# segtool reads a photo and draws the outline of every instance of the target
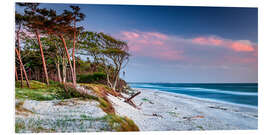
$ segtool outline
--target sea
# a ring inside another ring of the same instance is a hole
[[[174,93],[190,96],[197,98],[217,101],[224,102],[241,105],[258,108],[258,84],[256,83],[135,83],[129,83],[132,89],[133,88],[141,88],[147,90],[147,89],[156,90]]]

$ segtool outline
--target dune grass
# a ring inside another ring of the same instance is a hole
[[[27,88],[26,82],[23,82],[24,86],[23,88],[20,88],[20,82],[16,82],[15,94],[16,99],[25,99],[41,101],[52,100],[58,99],[61,100],[72,98],[78,98],[90,100],[94,100],[100,103],[99,106],[107,115],[103,118],[100,118],[108,122],[110,126],[110,129],[117,131],[139,131],[139,129],[137,125],[130,119],[126,117],[121,117],[116,115],[114,107],[108,99],[107,96],[109,94],[116,96],[117,96],[117,93],[108,87],[102,84],[79,84],[83,86],[84,86],[95,93],[96,96],[87,95],[83,95],[79,93],[72,87],[68,87],[63,85],[56,82],[52,83],[49,86],[44,83],[32,80],[30,80],[30,82],[31,88]],[[25,126],[24,123],[16,122],[15,128],[15,132],[26,127]],[[16,104],[16,110],[24,112],[28,111],[22,109],[23,102],[19,102],[21,103]],[[90,120],[91,118],[85,115],[82,115],[81,118],[88,119]],[[41,131],[45,131],[42,129],[37,128],[37,132]]]
[[[105,118],[109,123],[112,129],[114,129],[116,131],[139,131],[139,129],[137,125],[133,122],[134,121],[126,117],[121,117],[117,115],[110,114],[106,116],[105,117]]]
[[[109,123],[112,129],[113,129],[116,131],[139,131],[139,130],[138,126],[134,123],[134,121],[126,117],[122,117],[115,114],[115,111],[111,103],[108,99],[107,97],[108,93],[112,95],[116,96],[119,94],[117,93],[108,87],[102,84],[81,84],[79,85],[85,86],[90,89],[94,91],[98,96],[98,100],[97,100],[100,104],[100,108],[105,112],[108,114],[105,118]]]
[[[28,88],[25,81],[23,83],[23,88],[20,87],[20,83],[18,80],[15,84],[15,97],[18,99],[26,99],[40,101],[45,101],[58,99],[60,100],[72,98],[76,98],[93,99],[98,99],[98,98],[94,96],[82,95],[75,90],[73,89],[75,88],[64,86],[64,85],[57,82],[51,82],[49,86],[44,83],[32,80],[28,81],[30,82],[31,88]]]
[[[114,93],[115,96],[117,94],[112,91],[114,90],[112,90],[106,86],[102,84],[87,84],[83,83],[85,84],[79,84],[83,86],[84,86],[89,89],[93,91],[98,97],[98,100],[97,100],[100,104],[100,108],[105,112],[109,114],[115,114],[115,111],[112,105],[109,101],[107,97],[107,94],[110,93]]]
[[[25,81],[24,84],[25,86],[22,88],[20,88],[20,82],[16,82],[15,95],[16,98],[19,99],[27,99],[40,101],[51,100],[60,98],[57,93],[59,91],[61,91],[61,88],[55,85],[52,85],[48,86],[44,83],[36,81],[31,80],[30,82],[31,88],[28,88],[27,89]]]

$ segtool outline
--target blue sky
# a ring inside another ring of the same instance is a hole
[[[80,5],[82,11],[86,16],[85,20],[79,24],[83,26],[88,30],[107,33],[119,39],[127,41],[132,55],[129,63],[125,70],[126,72],[124,79],[130,82],[168,82],[191,83],[207,83],[244,82],[258,82],[258,61],[257,57],[258,43],[258,12],[257,8],[199,7],[163,6],[140,6],[108,5],[86,5]],[[60,12],[64,9],[67,9],[69,5],[61,4],[40,4],[44,7],[56,9]],[[16,10],[20,10],[17,6]]]

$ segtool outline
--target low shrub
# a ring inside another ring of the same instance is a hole
[[[27,88],[25,80],[23,86],[25,87],[21,88],[20,87],[20,82],[17,81],[16,84],[15,93],[15,97],[19,99],[27,99],[39,101],[44,101],[49,100],[60,99],[79,98],[85,98],[89,99],[98,100],[98,98],[93,96],[85,95],[83,95],[76,91],[74,87],[67,85],[62,84],[58,82],[51,82],[50,85],[46,85],[45,83],[37,82],[39,81],[30,80],[31,88]]]
[[[94,83],[102,81],[106,79],[106,74],[101,72],[96,72],[92,74],[85,74],[77,75],[77,82],[82,83]]]

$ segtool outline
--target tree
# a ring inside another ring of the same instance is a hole
[[[48,17],[51,19],[46,23],[47,32],[51,34],[53,34],[59,37],[61,40],[63,44],[67,58],[70,67],[72,78],[73,85],[75,88],[76,84],[76,79],[74,70],[70,59],[70,55],[68,51],[67,42],[66,44],[65,35],[66,37],[70,36],[70,32],[73,29],[71,25],[72,21],[73,21],[72,16],[69,11],[65,10],[64,13],[60,14],[61,15],[56,15],[55,10],[54,12],[53,10],[48,13]]]
[[[20,49],[20,35],[22,24],[24,23],[24,19],[26,19],[21,15],[17,13],[15,15],[15,22],[18,27],[17,28],[16,35],[16,39],[17,47],[15,47],[15,51],[20,64],[21,78],[21,87],[23,87],[23,72],[24,74],[27,85],[30,88],[31,87],[29,81],[28,82],[28,77],[24,67],[24,65],[21,58]],[[16,80],[18,80],[17,72],[14,73],[16,74]],[[15,68],[15,72],[16,71],[16,66]]]
[[[94,63],[99,63],[99,59],[98,56],[100,52],[100,51],[102,48],[100,44],[99,43],[99,38],[98,33],[95,32],[85,31],[81,33],[80,34],[78,38],[78,43],[80,46],[80,48],[78,48],[82,51],[78,54],[89,56],[92,56],[94,61]]]
[[[18,3],[19,6],[25,6],[24,15],[26,19],[26,24],[25,24],[30,30],[30,31],[34,32],[38,41],[41,56],[43,65],[43,70],[45,75],[46,81],[46,82],[49,86],[49,79],[47,70],[46,63],[44,56],[42,42],[41,44],[40,37],[40,31],[44,31],[45,27],[44,26],[47,21],[45,20],[48,19],[44,16],[49,12],[45,9],[40,9],[38,8],[39,4],[37,3]]]
[[[80,34],[79,38],[79,44],[81,44],[81,49],[88,53],[80,53],[85,55],[89,55],[93,57],[95,63],[102,63],[104,70],[106,74],[107,84],[110,87],[114,90],[115,90],[119,80],[119,76],[120,70],[124,68],[128,62],[130,54],[128,52],[128,48],[127,43],[120,40],[118,40],[114,38],[113,37],[103,33],[99,33],[93,32],[85,31]]]
[[[32,32],[34,36],[24,39],[24,48],[22,52],[26,54],[28,53],[33,55],[23,59],[23,60],[17,55],[21,63],[26,62],[26,66],[29,71],[35,71],[37,81],[45,78],[38,73],[43,69],[46,80],[46,83],[49,84],[49,78],[64,83],[71,80],[75,88],[77,79],[75,74],[80,67],[76,70],[76,64],[80,63],[79,57],[81,54],[85,54],[93,59],[87,61],[82,65],[90,65],[83,71],[92,73],[97,72],[103,72],[104,76],[106,72],[108,86],[115,90],[119,81],[119,72],[125,67],[128,62],[130,54],[128,52],[128,47],[126,42],[118,40],[107,34],[87,31],[82,31],[83,27],[78,27],[77,23],[83,20],[85,16],[80,10],[79,6],[70,6],[71,10],[66,10],[59,14],[53,9],[39,8],[37,3],[19,3],[19,5],[24,7],[24,13],[25,23],[23,24],[28,32]],[[42,62],[36,59],[41,57],[42,58]],[[19,49],[15,54],[20,54]],[[104,85],[107,81],[103,80]],[[76,63],[76,58],[77,56],[78,62]]]
[[[110,36],[103,33],[99,33],[99,36],[101,40],[102,47],[101,54],[102,60],[106,66],[105,65],[105,69],[107,76],[107,80],[110,87],[114,90],[116,90],[116,87],[119,80],[119,76],[120,70],[124,68],[127,64],[129,59],[130,54],[128,52],[128,47],[126,42],[119,40],[117,40]],[[110,76],[111,74],[111,78]]]
[[[66,64],[64,51],[60,44],[58,44],[62,42],[61,41],[60,39],[53,35],[48,35],[50,36],[44,37],[41,40],[46,47],[46,52],[49,60],[51,60],[55,66],[57,74],[57,78],[60,83],[65,83],[66,81]],[[63,73],[63,77],[62,79],[61,73],[60,66],[62,62]]]
[[[84,20],[85,16],[84,14],[80,12],[80,8],[77,6],[70,6],[70,8],[72,8],[71,16],[73,21],[73,47],[72,54],[73,66],[75,81],[76,83],[76,62],[75,55],[76,43],[76,39],[80,30],[82,30],[82,27],[78,27],[77,29],[76,24],[76,23],[81,21]]]

